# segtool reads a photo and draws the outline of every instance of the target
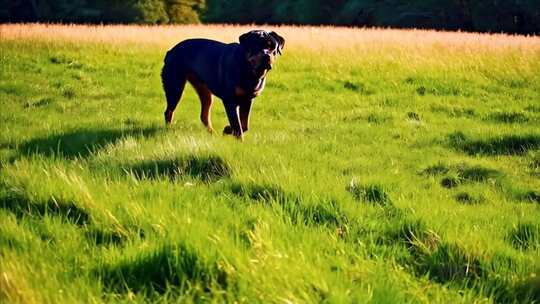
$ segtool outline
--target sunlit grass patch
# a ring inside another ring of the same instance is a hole
[[[540,225],[537,223],[520,223],[512,227],[508,234],[508,239],[515,248],[525,250],[538,248],[540,245]]]

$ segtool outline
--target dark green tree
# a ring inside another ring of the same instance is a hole
[[[165,24],[169,22],[169,17],[166,10],[166,7],[163,1],[159,0],[137,0],[134,6],[136,12],[136,16],[134,21],[138,23],[149,24]]]
[[[167,12],[169,19],[170,23],[183,24],[193,24],[201,22],[200,17],[202,13],[205,9],[205,0],[166,0],[166,4]]]
[[[328,24],[354,26],[371,26],[417,28],[425,28],[487,32],[503,32],[529,34],[540,34],[540,0],[342,0],[329,1],[317,0],[87,0],[0,0],[0,22],[32,22],[37,21],[52,22],[115,23],[145,23],[149,24],[176,23],[184,24],[204,22],[212,23],[269,24]]]

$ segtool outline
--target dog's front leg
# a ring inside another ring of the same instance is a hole
[[[240,119],[242,131],[245,132],[248,130],[249,124],[249,116],[251,108],[252,102],[252,100],[244,100],[240,105],[239,111],[240,113]]]
[[[230,125],[225,127],[223,131],[224,134],[231,134],[238,138],[238,139],[243,140],[243,134],[239,118],[239,105],[233,102],[224,102],[226,112]]]

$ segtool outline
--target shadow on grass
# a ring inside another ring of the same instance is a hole
[[[252,200],[267,202],[274,201],[282,204],[289,199],[290,194],[286,193],[282,188],[276,185],[266,184],[255,184],[253,183],[245,184],[236,183],[232,185],[230,189],[232,193],[238,196],[248,198]]]
[[[109,246],[123,246],[126,242],[134,240],[141,240],[145,239],[146,235],[145,231],[141,228],[137,226],[133,225],[123,226],[117,225],[113,227],[108,227],[104,228],[93,226],[85,227],[84,235],[88,243],[92,245],[108,247]]]
[[[6,248],[9,250],[19,251],[23,251],[28,250],[28,246],[26,246],[26,242],[20,239],[21,237],[20,235],[16,235],[16,234],[12,232],[2,231],[2,233],[0,233],[0,248]]]
[[[199,252],[184,243],[177,245],[165,245],[154,251],[140,253],[134,257],[125,259],[116,264],[108,265],[95,271],[109,291],[124,293],[135,292],[150,296],[155,293],[162,294],[176,288],[181,294],[194,293],[195,298],[202,297],[206,294],[220,292],[232,286],[231,278],[226,271],[221,268],[216,261],[210,261],[200,256]]]
[[[50,199],[42,201],[35,201],[21,194],[7,192],[9,193],[3,193],[0,199],[0,208],[13,213],[19,218],[27,216],[34,217],[44,217],[48,215],[58,217],[70,223],[81,226],[90,223],[91,217],[89,213],[84,209],[78,206],[75,201],[67,200],[63,200],[52,197]]]
[[[108,144],[114,143],[123,138],[130,136],[150,137],[157,133],[160,129],[156,127],[150,128],[137,128],[125,130],[109,129],[98,130],[86,129],[76,130],[61,134],[57,134],[39,138],[32,139],[24,143],[19,146],[19,152],[25,155],[43,155],[49,157],[58,156],[73,159],[77,157],[87,157],[101,149]]]
[[[439,105],[434,105],[432,106],[431,107],[431,111],[435,113],[441,113],[445,114],[450,117],[460,118],[462,117],[469,118],[473,118],[477,116],[476,111],[472,108],[465,108],[457,106]]]
[[[532,174],[536,173],[540,175],[540,154],[533,156],[529,163],[528,168],[534,173]]]
[[[482,261],[477,257],[468,253],[459,246],[445,242],[441,238],[436,232],[428,228],[424,221],[417,219],[413,219],[406,216],[395,217],[393,220],[387,222],[387,226],[374,240],[377,245],[382,247],[389,246],[393,248],[390,252],[393,257],[398,257],[396,261],[400,263],[413,274],[422,277],[426,276],[431,280],[435,282],[445,284],[449,283],[458,284],[464,284],[467,288],[466,282],[479,279],[483,276]],[[400,255],[395,253],[402,252],[403,248],[407,254]]]
[[[422,251],[431,250],[437,247],[440,242],[440,238],[437,233],[428,228],[424,222],[417,219],[413,220],[406,217],[398,218],[399,224],[395,225],[391,225],[389,230],[385,233],[383,237],[378,240],[379,242],[393,244],[401,244],[406,246],[410,251],[418,250],[420,247]]]
[[[91,228],[84,233],[85,237],[88,241],[90,243],[94,245],[101,246],[108,246],[112,245],[117,246],[123,245],[128,239],[129,237],[126,233],[118,232],[120,231],[98,229],[96,228]]]
[[[467,205],[472,205],[481,204],[485,202],[486,200],[484,196],[480,195],[474,195],[467,192],[461,192],[457,194],[454,197],[459,203]]]
[[[400,216],[386,217],[382,220],[388,220],[384,229],[378,231],[370,230],[370,227],[351,227],[357,233],[351,234],[349,241],[356,241],[361,238],[367,246],[372,242],[374,253],[378,250],[384,254],[388,254],[406,269],[416,276],[460,290],[467,289],[473,289],[479,293],[491,298],[495,303],[531,303],[539,300],[540,290],[540,280],[535,276],[523,275],[516,272],[516,275],[500,276],[501,272],[510,273],[515,272],[515,265],[519,263],[508,256],[503,255],[491,257],[476,254],[467,250],[460,245],[443,240],[436,232],[432,230],[421,219],[412,219],[402,212]],[[528,247],[538,243],[538,226],[527,225],[526,227],[512,230],[507,238],[516,246],[521,246],[526,242]],[[436,172],[442,171],[437,168]],[[517,244],[513,243],[517,240]]]
[[[320,226],[322,225],[335,227],[344,225],[348,222],[348,218],[339,207],[338,203],[332,200],[327,200],[315,201],[311,199],[306,200],[293,193],[287,193],[281,187],[274,185],[248,183],[250,184],[241,184],[237,183],[230,186],[230,191],[237,196],[246,198],[253,201],[262,202],[268,204],[277,204],[286,215],[293,225],[299,224]]]
[[[167,179],[173,181],[183,176],[188,176],[199,179],[205,182],[214,182],[222,178],[226,178],[232,176],[232,171],[231,167],[224,159],[219,156],[214,155],[204,156],[198,156],[193,155],[182,158],[172,159],[153,160],[141,162],[133,165],[122,168],[127,172],[133,174],[134,177],[140,180]]]
[[[503,173],[497,170],[483,167],[481,166],[471,166],[461,165],[457,166],[456,170],[459,177],[461,179],[468,182],[479,182],[484,183],[493,180],[493,181],[500,180],[504,176]]]
[[[345,189],[350,192],[354,199],[365,202],[385,207],[393,204],[384,186],[377,184],[369,184],[365,185],[361,184],[354,180],[353,179]]]
[[[485,155],[489,156],[506,155],[522,155],[528,152],[528,151],[540,149],[540,135],[535,134],[521,135],[507,135],[483,139],[471,139],[461,132],[454,132],[448,136],[448,141],[453,148],[464,152],[470,155]]]
[[[496,112],[488,115],[486,119],[489,120],[499,123],[505,123],[509,124],[520,123],[525,123],[529,121],[529,120],[528,116],[523,113],[517,112]]]
[[[533,191],[531,190],[532,191],[527,191],[519,194],[518,197],[519,200],[526,202],[536,203],[540,204],[540,192]]]
[[[416,254],[416,271],[422,275],[428,274],[430,279],[438,283],[459,282],[464,282],[478,280],[485,275],[482,267],[483,262],[480,258],[468,253],[460,247],[456,245],[445,243],[441,243],[433,250],[421,250],[421,254]]]
[[[383,240],[385,244],[392,244],[405,247],[410,254],[408,258],[398,261],[416,275],[422,277],[426,276],[432,281],[460,289],[471,288],[492,298],[496,303],[530,303],[539,299],[540,293],[540,281],[536,276],[512,277],[499,275],[501,271],[512,271],[514,266],[517,262],[507,256],[495,256],[489,259],[469,252],[460,246],[444,241],[434,232],[426,227],[424,223],[418,220],[411,220],[404,218],[401,223],[392,228],[385,234]],[[524,225],[513,230],[509,233],[508,240],[515,246],[521,248],[525,246],[534,246],[538,244],[538,226]]]
[[[449,172],[451,168],[443,163],[439,162],[439,163],[432,165],[429,166],[422,170],[419,174],[426,176],[432,176],[443,175]]]
[[[486,183],[500,185],[504,182],[505,174],[501,171],[476,165],[472,166],[463,163],[461,164],[449,166],[442,163],[438,163],[427,167],[419,172],[420,175],[433,177],[438,176],[444,176],[441,180],[441,186],[445,188],[454,188],[465,183]],[[458,198],[458,201],[468,201],[463,195],[463,200]]]

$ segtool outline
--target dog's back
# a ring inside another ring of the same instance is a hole
[[[165,60],[164,73],[192,73],[202,80],[216,96],[223,98],[232,91],[229,81],[232,83],[237,80],[230,78],[235,76],[234,70],[240,67],[233,62],[238,62],[240,44],[236,43],[227,44],[209,39],[189,39],[181,42],[166,53]]]
[[[164,62],[170,64],[177,66],[181,64],[188,65],[193,65],[204,64],[211,59],[219,58],[220,54],[227,48],[227,44],[217,41],[206,39],[188,39],[179,43],[168,51]]]

